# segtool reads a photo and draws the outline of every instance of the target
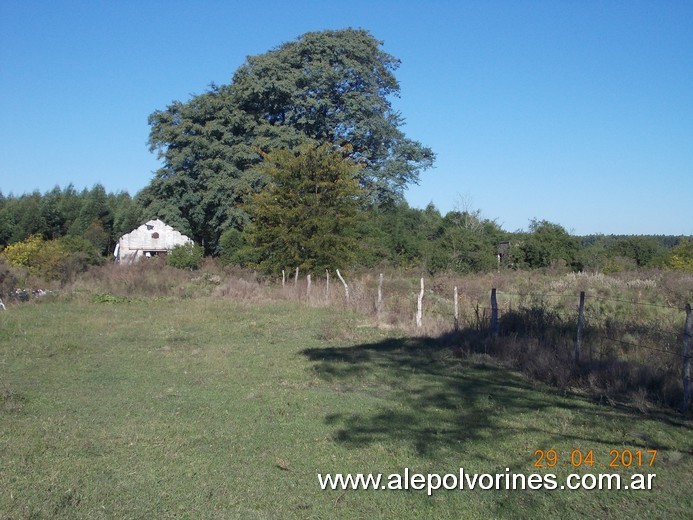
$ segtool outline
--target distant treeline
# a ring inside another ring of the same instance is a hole
[[[571,236],[561,225],[542,220],[531,220],[528,232],[509,232],[501,229],[494,220],[484,218],[479,211],[452,211],[442,215],[432,203],[425,209],[410,208],[404,201],[362,207],[356,233],[359,245],[353,267],[362,268],[388,267],[421,269],[430,273],[449,271],[464,273],[489,271],[500,268],[521,269],[556,268],[610,272],[636,268],[689,268],[693,266],[693,243],[685,237],[667,236],[638,236],[594,235],[582,237]],[[18,196],[0,196],[0,249],[32,240],[35,248],[41,246],[45,256],[50,251],[60,251],[60,259],[50,258],[51,269],[38,269],[45,274],[61,277],[92,264],[107,262],[119,237],[157,215],[147,214],[138,199],[126,193],[107,193],[103,186],[98,185],[78,192],[72,185],[43,193],[35,192]],[[259,252],[248,242],[244,229],[216,230],[221,237],[215,250],[207,252],[224,263],[252,267]],[[66,261],[71,268],[59,267]],[[51,249],[47,244],[60,245]]]
[[[103,185],[97,184],[92,188],[77,191],[72,184],[64,188],[57,187],[43,194],[37,191],[19,196],[5,196],[0,192],[0,248],[23,241],[33,235],[39,235],[46,240],[54,240],[69,236],[85,238],[91,243],[98,254],[102,256],[112,251],[118,238],[141,224],[143,216],[140,208],[128,193],[107,193]]]
[[[560,225],[544,220],[531,220],[528,232],[508,232],[476,210],[465,208],[442,215],[432,204],[422,210],[409,207],[403,199],[404,190],[435,164],[434,150],[406,136],[402,129],[404,119],[390,101],[401,93],[395,73],[400,61],[383,50],[382,42],[365,30],[344,29],[306,33],[263,54],[248,57],[226,85],[211,85],[207,91],[182,102],[177,100],[149,115],[149,148],[163,162],[150,181],[134,198],[127,193],[108,194],[101,184],[78,192],[73,186],[42,193],[0,197],[0,262],[43,278],[68,279],[88,265],[106,262],[119,237],[150,219],[159,218],[196,242],[195,258],[212,255],[224,263],[277,273],[286,268],[318,273],[333,269],[389,267],[464,273],[506,269],[548,268],[610,271],[634,268],[693,268],[692,244],[681,237],[613,236],[574,237]],[[194,266],[192,261],[177,264]]]

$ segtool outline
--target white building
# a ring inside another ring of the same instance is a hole
[[[178,245],[182,245],[193,242],[191,239],[160,220],[156,219],[147,222],[136,229],[122,236],[116,245],[114,255],[117,263],[132,263],[142,257],[149,257],[167,253]]]

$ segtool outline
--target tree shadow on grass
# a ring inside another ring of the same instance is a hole
[[[439,447],[460,444],[515,434],[498,426],[502,416],[543,409],[551,404],[521,378],[489,365],[463,363],[446,344],[445,340],[429,338],[403,338],[347,347],[319,348],[308,349],[302,352],[314,363],[314,368],[322,378],[338,387],[384,397],[379,409],[329,415],[326,419],[327,423],[336,427],[335,439],[347,445],[360,446],[369,443],[394,440],[411,443],[419,454],[429,455]]]
[[[538,438],[548,440],[568,439],[572,436],[562,434],[558,425],[530,423],[526,419],[516,422],[512,420],[520,414],[534,414],[548,408],[569,410],[578,414],[595,414],[594,405],[580,398],[566,399],[547,393],[547,387],[537,385],[517,374],[496,366],[491,362],[472,362],[461,357],[458,349],[451,347],[455,337],[446,336],[439,338],[402,338],[344,347],[310,348],[302,352],[313,364],[314,370],[337,391],[361,393],[365,395],[381,397],[382,404],[365,403],[363,410],[327,415],[326,423],[336,428],[334,437],[338,442],[354,447],[380,442],[397,442],[412,445],[419,455],[430,456],[444,448],[462,452],[465,444],[481,442],[497,443],[521,433],[536,432]],[[600,427],[601,432],[586,440],[605,444],[622,442],[623,438]],[[610,414],[606,406],[603,414]]]

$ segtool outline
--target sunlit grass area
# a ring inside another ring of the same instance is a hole
[[[336,308],[314,307],[288,302],[248,304],[216,299],[120,298],[80,299],[16,305],[0,315],[0,518],[372,518],[687,518],[692,507],[689,486],[693,449],[690,421],[671,413],[660,415],[591,402],[566,390],[558,391],[502,368],[483,355],[465,356],[444,341],[378,329],[364,315]],[[404,473],[406,467],[413,473],[506,473],[555,473],[560,480],[570,473],[656,473],[652,491],[486,490],[423,491],[320,490],[317,473]],[[611,450],[658,450],[654,466],[608,468]],[[536,450],[556,450],[558,463],[554,468],[536,467]],[[571,467],[572,450],[593,451],[595,466]]]

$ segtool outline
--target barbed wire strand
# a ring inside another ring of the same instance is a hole
[[[594,300],[624,303],[635,305],[646,306],[684,311],[684,307],[677,305],[669,305],[646,302],[641,302],[616,298],[611,298],[599,296],[586,292],[586,300]],[[523,298],[542,298],[549,297],[571,298],[579,299],[579,294],[567,293],[544,293],[532,292],[526,293],[508,292],[497,290],[497,297],[507,296],[511,296]],[[489,297],[491,291],[482,293],[477,291],[469,292],[459,291],[460,296],[464,295],[473,299],[482,300]]]
[[[594,299],[602,301],[608,301],[615,302],[628,303],[634,305],[648,306],[683,311],[686,309],[684,307],[669,305],[658,304],[645,302],[637,302],[629,300],[618,299],[612,298],[608,298],[591,295],[587,295],[590,299]]]
[[[672,355],[676,357],[683,357],[683,354],[673,351],[661,349],[655,347],[651,347],[635,343],[617,339],[606,336],[600,334],[596,334],[596,337],[610,341],[627,345],[648,350],[655,351]]]

